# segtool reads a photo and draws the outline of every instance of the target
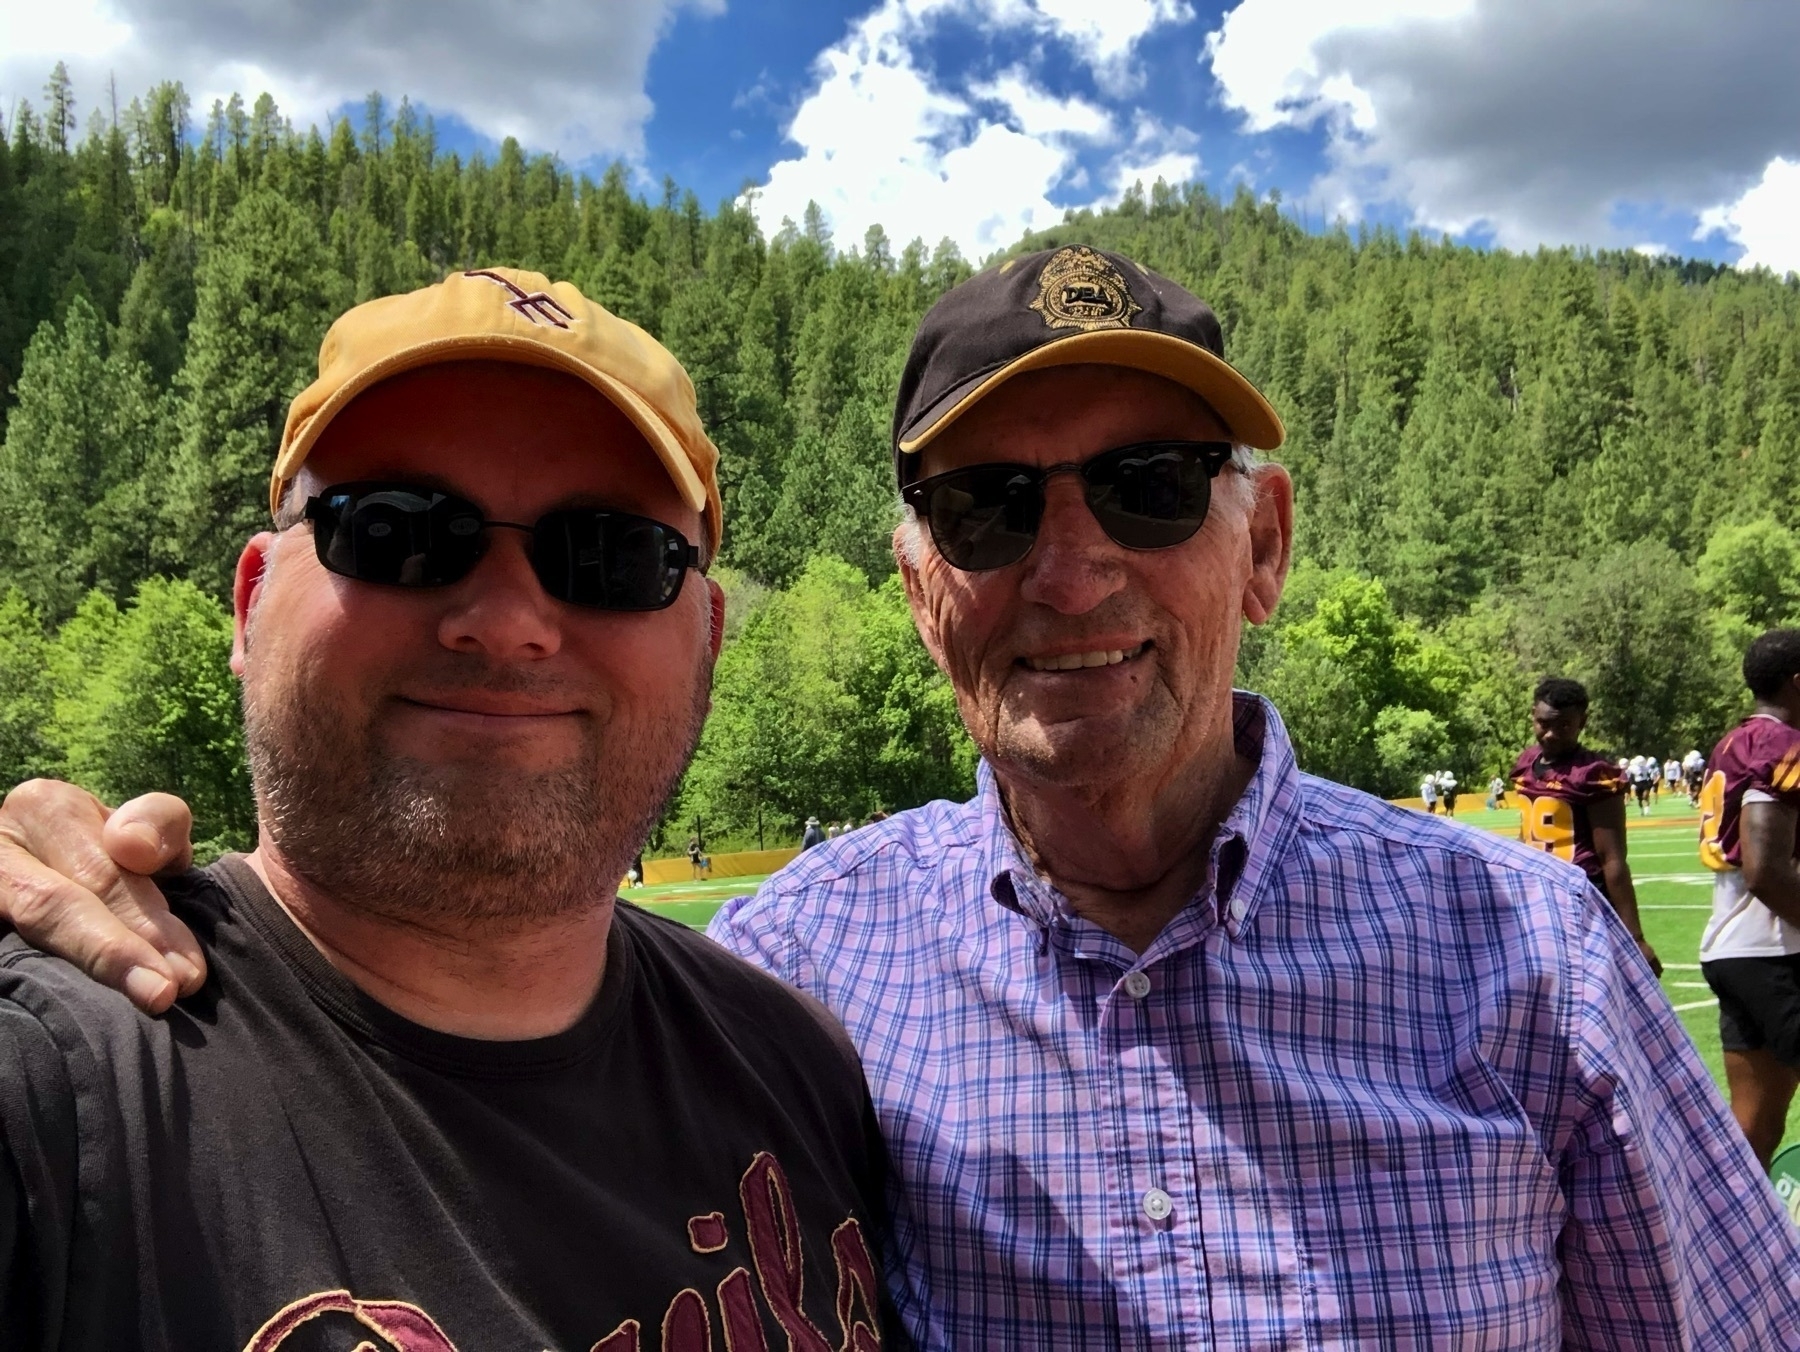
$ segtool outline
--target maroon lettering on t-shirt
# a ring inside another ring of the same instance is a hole
[[[299,1328],[326,1314],[346,1314],[386,1340],[398,1352],[456,1352],[454,1345],[441,1328],[421,1309],[399,1301],[358,1301],[347,1290],[335,1290],[309,1295],[286,1306],[262,1326],[246,1346],[245,1352],[274,1352]]]
[[[789,1341],[790,1352],[834,1352],[824,1334],[808,1318],[802,1309],[804,1273],[802,1236],[788,1181],[775,1156],[766,1151],[758,1153],[740,1183],[740,1195],[748,1228],[750,1246],[764,1298]]]
[[[712,1352],[710,1318],[706,1304],[698,1291],[688,1288],[678,1293],[667,1308],[662,1325],[662,1352]]]
[[[788,1178],[772,1152],[757,1153],[740,1181],[739,1192],[756,1279],[744,1266],[733,1269],[716,1288],[720,1319],[728,1352],[769,1352],[756,1288],[787,1339],[788,1352],[880,1352],[878,1279],[870,1250],[856,1217],[846,1217],[833,1233],[830,1242],[837,1281],[834,1305],[842,1339],[835,1347],[804,1311],[804,1237]],[[346,1314],[385,1340],[397,1352],[458,1352],[448,1335],[419,1307],[392,1300],[358,1300],[344,1289],[305,1296],[280,1310],[248,1342],[243,1352],[277,1352],[298,1328],[325,1314]],[[672,1297],[661,1320],[661,1352],[713,1352],[711,1313],[701,1292],[689,1286]],[[696,1252],[716,1252],[730,1240],[722,1212],[689,1218],[688,1237]],[[642,1323],[630,1318],[593,1344],[589,1352],[651,1352],[641,1345]]]
[[[833,1233],[832,1244],[838,1279],[836,1314],[843,1333],[844,1352],[879,1352],[878,1283],[871,1255],[858,1221],[850,1216]]]

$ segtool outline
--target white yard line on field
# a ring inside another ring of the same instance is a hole
[[[1673,1012],[1682,1013],[1717,1005],[1716,997],[1707,999],[1672,1006]]]

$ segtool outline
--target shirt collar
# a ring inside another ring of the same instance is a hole
[[[1238,753],[1256,758],[1255,773],[1212,841],[1207,880],[1185,913],[1172,922],[1164,937],[1175,939],[1174,931],[1195,928],[1203,932],[1221,923],[1235,936],[1252,922],[1257,901],[1267,889],[1272,861],[1279,857],[1297,825],[1300,793],[1299,773],[1291,740],[1272,704],[1251,692],[1233,691],[1234,738]],[[980,836],[987,842],[989,891],[993,902],[1022,917],[1043,933],[1066,926],[1076,918],[1066,897],[1034,870],[1010,825],[991,769],[984,760],[978,768],[976,806]]]

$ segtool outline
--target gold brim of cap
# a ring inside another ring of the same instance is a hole
[[[606,373],[560,349],[505,335],[471,334],[435,339],[404,348],[363,369],[334,392],[281,449],[271,481],[270,508],[275,513],[284,487],[295,476],[326,427],[355,397],[377,384],[413,370],[453,361],[489,359],[562,371],[582,380],[620,409],[644,437],[688,505],[701,514],[711,539],[709,554],[718,551],[718,526],[707,509],[707,494],[679,438],[643,399]]]
[[[898,442],[901,453],[915,454],[986,396],[1012,378],[1029,371],[1076,365],[1108,365],[1144,371],[1167,379],[1199,395],[1216,412],[1234,441],[1258,450],[1274,450],[1284,442],[1285,432],[1279,416],[1254,385],[1226,361],[1189,341],[1158,332],[1120,328],[1094,331],[1048,342],[1006,364],[982,380],[916,436]]]

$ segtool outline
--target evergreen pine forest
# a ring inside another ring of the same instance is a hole
[[[208,849],[246,846],[254,830],[230,649],[229,579],[242,540],[266,524],[266,479],[289,399],[309,382],[326,325],[349,304],[431,283],[455,268],[512,264],[559,277],[661,339],[687,367],[721,459],[727,538],[717,569],[732,603],[710,723],[653,848],[678,844],[699,817],[710,845],[793,842],[805,817],[862,817],[972,790],[975,761],[949,689],[917,641],[892,562],[891,402],[912,328],[936,297],[978,266],[946,242],[833,239],[815,210],[765,239],[744,202],[707,207],[672,183],[646,197],[619,164],[595,181],[507,140],[492,159],[439,152],[429,120],[372,93],[359,121],[297,131],[266,95],[196,113],[178,83],[83,109],[60,66],[40,99],[9,112],[0,156],[0,785],[41,773],[69,777],[114,800],[157,787],[187,796]],[[1549,249],[1527,256],[1375,230],[1307,231],[1275,200],[1161,183],[1016,243],[1014,252],[1077,241],[1122,252],[1190,287],[1220,313],[1229,357],[1267,392],[1289,429],[1278,454],[1297,484],[1298,560],[1278,616],[1244,636],[1239,681],[1276,701],[1310,770],[1388,795],[1414,792],[1422,772],[1450,767],[1470,787],[1505,769],[1526,739],[1529,690],[1546,673],[1582,678],[1595,699],[1588,741],[1615,754],[1705,751],[1747,706],[1737,668],[1744,644],[1765,626],[1800,619],[1800,283],[1679,259]]]

